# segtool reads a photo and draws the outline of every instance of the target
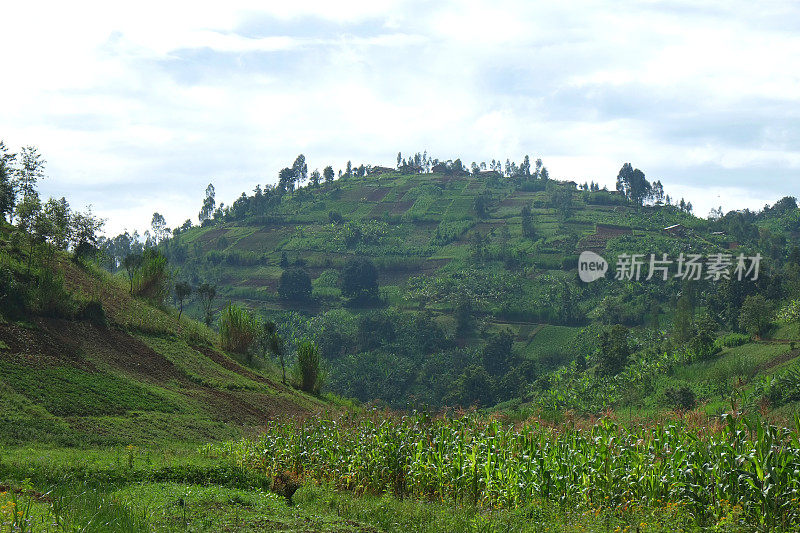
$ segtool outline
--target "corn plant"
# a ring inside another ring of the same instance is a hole
[[[800,524],[800,444],[797,427],[792,430],[773,426],[755,418],[725,417],[719,425],[696,429],[680,423],[650,427],[625,427],[605,418],[589,429],[554,429],[533,421],[514,428],[495,419],[474,414],[452,417],[433,418],[420,414],[396,416],[377,411],[357,419],[349,415],[333,418],[289,419],[270,422],[258,438],[219,445],[212,450],[246,468],[272,475],[289,470],[305,478],[361,493],[391,493],[434,501],[452,501],[489,508],[519,508],[535,501],[550,501],[565,506],[590,509],[615,509],[644,506],[680,509],[688,525],[707,528],[728,519],[732,508],[749,527],[771,530],[797,530]]]

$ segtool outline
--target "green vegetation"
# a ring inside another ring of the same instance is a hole
[[[716,427],[697,429],[680,423],[655,427],[624,427],[606,419],[587,429],[553,428],[534,423],[514,428],[493,419],[473,415],[435,419],[422,415],[392,417],[376,412],[355,420],[318,418],[301,424],[291,420],[269,424],[264,435],[255,439],[211,447],[209,453],[268,476],[287,470],[301,472],[304,477],[358,493],[386,494],[432,501],[446,501],[486,508],[540,508],[545,501],[562,510],[568,508],[589,513],[614,512],[616,524],[629,522],[643,508],[649,508],[655,521],[650,528],[735,527],[740,524],[751,528],[792,530],[800,525],[795,469],[800,465],[800,445],[798,434],[746,418],[727,417]]]
[[[257,322],[248,311],[234,304],[230,304],[223,310],[220,320],[220,337],[223,348],[229,351],[237,353],[246,353],[249,348],[252,344],[257,334],[258,328]]]
[[[686,347],[697,358],[714,358],[716,336],[722,332],[764,337],[774,317],[768,308],[779,309],[800,287],[800,273],[794,253],[792,201],[786,198],[760,212],[734,212],[707,219],[693,217],[690,203],[669,198],[660,181],[649,182],[642,171],[626,163],[619,172],[617,191],[602,190],[596,183],[579,185],[552,180],[542,162],[476,165],[470,173],[462,162],[437,160],[417,153],[394,171],[371,172],[370,166],[355,167],[340,180],[308,180],[302,156],[283,170],[277,186],[259,187],[225,207],[217,206],[213,185],[206,192],[198,227],[188,223],[156,240],[178,279],[196,286],[192,296],[176,297],[175,306],[213,326],[224,302],[234,302],[261,320],[273,321],[286,344],[285,358],[292,367],[301,339],[310,338],[320,347],[329,391],[367,401],[379,399],[394,407],[497,402],[517,398],[540,405],[539,391],[574,362],[581,371],[610,375],[639,364],[647,351],[680,352]],[[576,279],[577,255],[587,248],[601,253],[613,266],[620,254],[668,255],[726,253],[764,256],[757,281],[655,279],[648,281],[606,279],[587,285]],[[503,330],[513,331],[512,354],[502,376],[486,369],[490,383],[482,378],[483,349]],[[602,332],[622,324],[637,340],[617,362],[596,357]],[[103,241],[104,262],[113,273],[143,243],[125,234]],[[437,342],[414,340],[416,321],[425,322]],[[253,344],[243,350],[251,363],[265,360],[268,352]],[[488,386],[486,394],[475,396],[460,386],[477,380]],[[684,229],[675,234],[663,231],[674,224]],[[669,346],[650,340],[666,337],[674,342]],[[156,216],[152,236],[162,229]],[[767,302],[752,299],[759,293]]]
[[[227,530],[402,531],[553,531],[795,530],[800,526],[796,472],[800,468],[797,411],[800,400],[800,253],[797,203],[789,196],[756,213],[747,211],[695,218],[690,203],[674,200],[629,163],[620,169],[617,191],[553,180],[541,162],[471,164],[398,154],[398,170],[349,164],[338,181],[331,167],[309,173],[304,155],[280,172],[278,186],[259,187],[224,207],[209,184],[196,227],[189,221],[172,231],[158,212],[144,238],[131,233],[101,239],[102,220],[71,209],[65,199],[40,201],[35,183],[44,178],[44,162],[33,147],[12,155],[0,144],[0,476],[0,529],[59,531]],[[578,254],[593,249],[613,265],[632,254],[652,255],[713,254],[719,257],[762,254],[758,279],[727,277],[577,280]],[[366,411],[360,401],[387,409]]]

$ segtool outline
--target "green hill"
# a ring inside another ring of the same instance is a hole
[[[693,359],[676,355],[695,330],[698,319],[709,313],[714,319],[714,335],[740,330],[739,309],[750,294],[768,294],[774,307],[796,294],[798,209],[789,197],[758,213],[734,211],[716,220],[695,217],[685,201],[640,205],[622,193],[529,175],[503,176],[497,172],[465,173],[446,165],[437,172],[388,171],[292,189],[268,186],[218,209],[199,227],[188,222],[158,245],[177,269],[177,277],[195,285],[212,282],[217,288],[216,310],[233,300],[276,322],[291,348],[306,337],[319,344],[328,371],[328,390],[364,401],[380,400],[399,407],[411,405],[487,405],[509,401],[539,404],[549,396],[548,385],[572,365],[597,373],[600,332],[617,323],[629,328],[632,353],[671,352],[677,366]],[[577,280],[577,255],[586,249],[599,253],[614,267],[620,254],[668,255],[674,260],[681,254],[763,255],[759,280],[739,285],[730,280],[614,280],[611,276],[589,285]],[[110,269],[115,271],[130,250],[114,239],[104,243]],[[680,301],[688,306],[687,339],[674,335]],[[187,312],[198,318],[204,316],[198,301],[190,301]],[[358,284],[372,276],[372,264],[377,285],[368,290]],[[648,365],[636,354],[630,362]],[[583,406],[590,411],[608,402]]]
[[[34,226],[0,227],[0,521],[18,529],[126,531],[180,530],[409,531],[541,530],[543,524],[560,531],[738,529],[796,529],[797,432],[785,429],[799,404],[800,257],[797,204],[789,197],[757,213],[735,211],[715,220],[700,219],[673,205],[640,206],[621,195],[539,178],[445,172],[422,174],[390,172],[290,190],[270,189],[240,198],[198,227],[187,225],[144,252],[125,235],[101,242],[101,255],[74,238],[69,249],[48,222],[58,223],[57,209],[35,216]],[[761,253],[765,262],[757,280],[600,280],[587,285],[577,279],[577,254],[585,249],[601,253],[613,266],[620,254]],[[484,412],[428,414],[352,408],[308,418],[327,404],[281,383],[263,342],[277,337],[238,338],[251,346],[236,355],[224,352],[232,316],[263,334],[272,328],[228,302],[236,302],[275,324],[290,365],[321,352],[324,386],[345,396],[397,406],[480,406]],[[208,314],[194,289],[183,314],[164,303],[182,282],[217,290]],[[719,488],[710,502],[703,490],[685,492],[687,486]],[[775,498],[763,499],[767,471]],[[209,319],[210,327],[186,317]]]
[[[0,444],[47,442],[62,444],[124,444],[166,441],[201,442],[240,435],[262,426],[265,419],[275,415],[304,413],[318,409],[321,401],[294,391],[267,372],[245,367],[220,349],[216,333],[185,317],[179,323],[176,311],[130,296],[124,282],[95,267],[75,263],[60,253],[27,271],[24,253],[13,243],[13,234],[6,228],[3,232],[0,271],[3,283],[3,319],[0,323]],[[22,308],[12,311],[15,298],[22,301]]]

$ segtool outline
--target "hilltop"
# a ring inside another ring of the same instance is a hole
[[[275,321],[292,346],[308,336],[319,345],[328,368],[328,388],[363,401],[380,400],[399,407],[411,405],[490,405],[505,401],[550,401],[549,385],[567,368],[587,369],[603,383],[599,334],[616,324],[624,325],[630,352],[670,352],[679,366],[694,359],[676,355],[695,334],[701,315],[714,316],[712,339],[729,331],[740,331],[739,310],[747,297],[762,292],[778,303],[791,296],[796,278],[797,207],[789,197],[760,212],[733,212],[707,219],[693,216],[690,203],[669,199],[660,182],[648,183],[641,172],[625,166],[650,192],[616,191],[550,179],[544,169],[507,175],[496,170],[468,172],[448,162],[426,170],[410,167],[354,173],[321,184],[318,179],[298,188],[282,185],[260,189],[215,210],[213,194],[204,201],[205,219],[199,227],[188,223],[163,237],[159,246],[177,269],[177,277],[195,285],[206,282],[217,286],[217,309],[232,301]],[[673,260],[683,254],[764,256],[759,280],[740,286],[729,280],[614,280],[611,276],[591,284],[579,282],[576,269],[579,252],[593,250],[614,266],[620,254],[668,254]],[[125,251],[114,239],[105,243],[112,270],[118,268]],[[200,319],[203,313],[197,300],[189,303],[187,312]],[[610,399],[594,398],[585,410],[601,409]],[[670,404],[662,397],[652,403],[665,407]],[[688,317],[677,317],[680,308]]]

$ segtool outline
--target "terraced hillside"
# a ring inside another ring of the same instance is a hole
[[[468,393],[448,391],[441,383],[495,380],[495,387],[504,393],[483,399],[482,404],[525,394],[525,382],[596,352],[599,327],[622,324],[628,327],[671,325],[679,297],[711,292],[709,282],[686,284],[682,280],[620,281],[609,278],[588,285],[577,280],[577,255],[585,249],[602,254],[613,266],[620,254],[678,254],[763,253],[766,241],[772,252],[759,285],[768,283],[786,256],[786,211],[776,209],[755,222],[739,223],[734,216],[717,221],[694,217],[685,203],[638,205],[620,193],[534,176],[504,177],[497,173],[390,171],[287,190],[269,187],[241,197],[198,226],[188,223],[159,245],[176,268],[176,276],[195,286],[205,282],[217,286],[216,312],[229,302],[239,302],[260,316],[275,320],[291,348],[304,337],[318,343],[329,369],[328,386],[336,392],[363,400],[382,399],[400,407],[406,402],[467,404],[476,399]],[[348,290],[348,279],[369,277],[373,265],[378,289],[367,299]],[[188,302],[188,313],[203,318],[199,297]],[[522,374],[505,385],[498,384],[513,366]],[[488,369],[489,377],[468,372],[474,364]],[[736,329],[735,312],[730,312],[724,327]],[[502,359],[492,371],[485,359]],[[112,270],[123,257],[112,254]]]
[[[586,248],[616,256],[620,241],[628,247],[674,250],[690,245],[706,250],[726,247],[725,237],[711,237],[702,221],[672,206],[631,208],[617,192],[576,191],[575,184],[537,180],[527,189],[507,178],[461,175],[387,173],[375,176],[355,177],[314,188],[303,188],[262,210],[239,199],[229,210],[229,216],[179,233],[166,248],[181,266],[181,275],[196,281],[213,281],[221,291],[220,306],[230,298],[260,311],[293,310],[315,313],[345,305],[339,286],[341,269],[353,257],[369,258],[378,268],[380,293],[385,303],[409,310],[427,309],[440,316],[452,315],[457,295],[451,285],[462,284],[463,272],[472,272],[467,289],[476,313],[489,317],[491,323],[504,324],[511,322],[577,324],[585,322],[584,315],[596,305],[597,299],[581,303],[578,316],[563,316],[553,291],[562,282],[574,282],[577,253]],[[278,294],[280,276],[287,267],[297,264],[308,270],[313,283],[312,299],[306,302],[284,301]],[[663,234],[664,227],[678,222],[698,231],[682,242]],[[523,224],[524,208],[530,208],[529,223]],[[513,284],[514,292],[503,290]]]
[[[173,309],[155,307],[128,294],[124,282],[95,267],[78,266],[64,257],[57,257],[53,266],[65,291],[57,297],[63,301],[100,302],[102,310],[73,319],[28,315],[9,322],[0,322],[0,443],[47,442],[62,444],[130,444],[169,441],[199,442],[242,434],[262,426],[270,416],[309,412],[319,408],[320,401],[301,394],[262,371],[245,367],[218,348],[217,334],[184,317],[179,323]],[[25,270],[7,254],[3,272],[15,271],[24,278]],[[37,281],[29,280],[32,289]]]

